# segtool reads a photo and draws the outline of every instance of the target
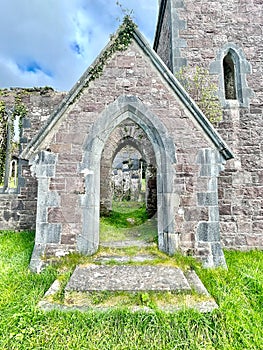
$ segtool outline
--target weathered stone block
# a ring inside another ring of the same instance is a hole
[[[61,237],[61,244],[71,245],[75,244],[76,240],[76,234],[65,234],[64,236],[64,233]]]
[[[53,223],[63,223],[65,220],[63,213],[61,208],[52,208],[52,207],[47,209],[48,221],[48,222]]]
[[[218,204],[218,197],[216,192],[200,192],[202,193],[197,193],[197,204],[200,206],[217,206]]]
[[[211,246],[212,254],[213,256],[214,266],[218,267],[219,266],[226,267],[226,263],[222,248],[220,242],[218,243],[212,243]]]
[[[220,242],[220,229],[219,222],[200,222],[197,229],[197,237],[198,241],[207,242]]]
[[[208,220],[214,222],[219,222],[220,220],[218,206],[213,206],[215,207],[209,207],[208,210]]]
[[[254,221],[252,225],[252,228],[253,232],[258,233],[262,233],[263,231],[263,220],[259,221]]]
[[[44,223],[40,224],[37,224],[37,232],[39,232],[40,233],[36,236],[36,240],[37,244],[54,243],[60,243],[61,225],[60,223]]]

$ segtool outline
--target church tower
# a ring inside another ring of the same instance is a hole
[[[259,247],[263,247],[263,144],[262,140],[263,118],[263,22],[263,3],[259,0],[159,0],[159,14],[154,44],[154,49],[174,74],[186,66],[190,71],[196,67],[203,67],[208,71],[218,88],[218,95],[223,112],[223,120],[215,125],[218,131],[234,152],[235,158],[226,165],[224,173],[219,179],[219,194],[221,233],[222,240],[225,246],[244,249]]]

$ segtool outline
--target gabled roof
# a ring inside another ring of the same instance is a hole
[[[59,106],[52,114],[43,127],[27,146],[21,154],[20,158],[24,159],[28,159],[38,151],[45,139],[52,129],[59,121],[71,104],[73,104],[81,92],[88,84],[92,80],[97,78],[101,69],[100,65],[102,61],[103,57],[107,56],[107,52],[111,52],[112,44],[112,40],[119,40],[119,37],[124,33],[123,29],[125,25],[130,26],[128,32],[128,40],[125,36],[124,44],[118,41],[119,49],[122,50],[129,46],[129,39],[134,40],[137,44],[151,61],[154,66],[168,84],[179,98],[183,104],[190,112],[205,133],[225,159],[233,158],[233,155],[230,149],[205,116],[171,72],[156,53],[150,46],[147,41],[135,26],[131,20],[127,21],[126,17],[126,24],[124,23],[119,29],[116,34],[106,47],[102,51],[91,66],[86,71],[65,97]]]

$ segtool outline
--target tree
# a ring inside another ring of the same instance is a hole
[[[208,71],[202,67],[196,66],[193,70],[188,67],[181,68],[179,72],[175,74],[176,77],[180,82],[185,89],[197,104],[202,111],[212,124],[222,120],[222,108],[219,100],[217,94],[217,85],[214,83],[212,81]]]

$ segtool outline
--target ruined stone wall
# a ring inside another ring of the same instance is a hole
[[[28,229],[33,230],[35,229],[37,201],[37,182],[35,178],[31,176],[30,167],[25,163],[21,165],[22,173],[20,178],[23,182],[23,186],[20,187],[18,191],[14,192],[15,190],[0,194],[0,230],[26,230]]]
[[[171,52],[167,52],[161,41],[155,43],[155,49],[165,62],[173,54],[173,72],[177,71],[184,63],[190,67],[201,66],[209,70],[213,79],[218,86],[218,91],[224,113],[223,119],[216,127],[235,154],[235,159],[227,163],[224,174],[219,178],[219,193],[222,240],[225,246],[233,248],[245,249],[263,246],[263,151],[262,142],[263,120],[263,44],[262,40],[263,32],[263,5],[261,0],[229,0],[225,1],[197,0],[168,0],[161,3],[166,4],[166,10],[172,14],[171,18],[166,14],[159,29],[165,33],[172,27],[172,41]],[[237,53],[238,61],[238,69],[237,74],[241,77],[238,87],[242,94],[242,98],[236,101],[226,100],[224,96],[222,58],[230,47]]]
[[[7,193],[0,193],[0,230],[14,230],[35,229],[36,215],[37,191],[37,180],[32,176],[28,162],[20,159],[18,162],[18,188],[7,189]],[[20,142],[20,152],[36,134],[43,125],[62,99],[65,93],[55,92],[49,88],[37,88],[27,89],[17,88],[9,90],[8,89],[0,90],[0,100],[5,102],[6,107],[10,109],[14,106],[16,98],[19,97],[20,103],[24,104],[27,110],[27,114],[21,123],[22,126]]]
[[[45,87],[47,88],[20,88],[4,89],[0,90],[0,100],[4,102],[8,108],[12,108],[14,105],[16,97],[20,98],[21,103],[23,103],[27,109],[28,112],[23,121],[22,126],[23,130],[21,143],[28,143],[36,134],[44,124],[52,112],[54,111],[65,95],[65,92],[56,92],[51,88]]]

